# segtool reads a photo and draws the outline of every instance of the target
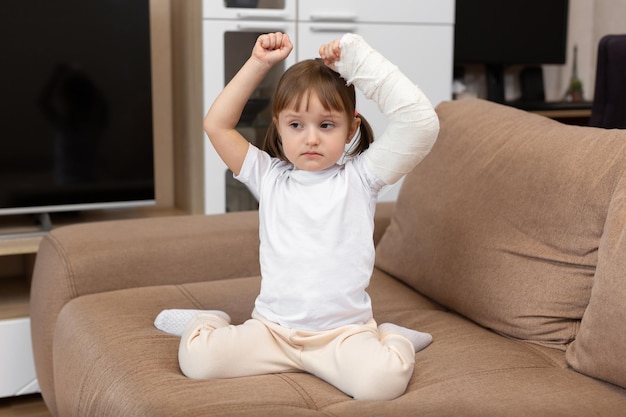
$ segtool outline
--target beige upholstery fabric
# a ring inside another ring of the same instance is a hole
[[[599,250],[599,260],[589,305],[583,317],[581,327],[576,339],[567,349],[567,360],[573,368],[588,375],[608,381],[626,388],[626,172],[613,198]]]
[[[378,246],[377,266],[404,281],[423,294],[479,323],[502,334],[564,349],[574,338],[588,302],[597,260],[597,251],[612,193],[625,167],[626,132],[600,135],[597,129],[566,126],[546,118],[480,100],[444,103],[437,108],[441,123],[441,132],[432,152],[405,180],[391,225]]]

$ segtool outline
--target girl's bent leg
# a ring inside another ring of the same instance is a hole
[[[195,379],[208,379],[227,378],[294,371],[300,370],[285,354],[280,345],[263,323],[255,319],[251,319],[240,325],[235,326],[229,325],[227,321],[218,316],[210,314],[199,314],[193,318],[184,331],[182,336],[178,354],[181,371],[188,377]]]
[[[325,380],[355,399],[372,400],[391,400],[403,394],[412,375],[415,361],[415,351],[412,343],[403,336],[393,333],[379,334],[375,321],[372,320],[363,326],[349,326],[329,332],[328,336],[333,337],[324,348],[304,349],[302,360],[306,370]]]

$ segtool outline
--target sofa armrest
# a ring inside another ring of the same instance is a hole
[[[34,357],[39,383],[43,393],[53,394],[52,346],[57,318],[63,306],[73,299],[84,295],[128,288],[185,283],[259,275],[258,241],[258,212],[242,212],[211,216],[184,216],[125,220],[91,223],[62,227],[47,234],[41,242],[33,274],[30,303],[31,328]]]
[[[66,298],[73,298],[87,294],[135,287],[172,284],[237,277],[258,274],[258,214],[254,211],[212,216],[184,216],[149,218],[88,223],[63,227],[52,231],[43,238],[37,256],[33,279],[33,290],[45,289],[46,299],[61,289],[67,293]]]

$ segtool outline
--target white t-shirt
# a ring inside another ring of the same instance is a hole
[[[320,172],[301,171],[251,145],[237,180],[246,184],[259,200],[261,271],[262,277],[261,290],[255,304],[256,312],[266,319],[286,327],[307,330],[326,330],[349,324],[363,323],[372,318],[371,301],[366,291],[373,268],[375,254],[373,242],[373,219],[378,192],[385,183],[368,169],[362,156]]]

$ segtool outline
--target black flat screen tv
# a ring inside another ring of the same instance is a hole
[[[454,48],[454,61],[456,65],[473,64],[484,64],[486,69],[489,100],[504,102],[504,69],[511,65],[522,65],[539,66],[543,64],[562,64],[566,63],[569,0],[456,0]]]
[[[150,0],[1,0],[0,5],[0,47],[2,64],[0,68],[0,214],[40,213],[155,204],[154,174],[150,18]]]

